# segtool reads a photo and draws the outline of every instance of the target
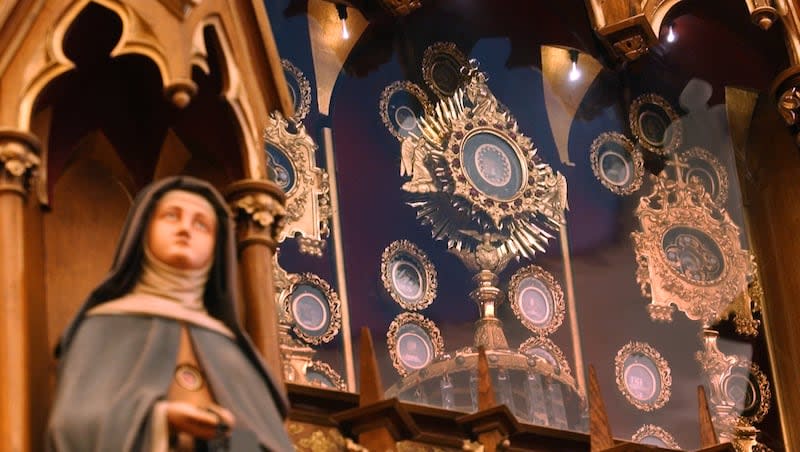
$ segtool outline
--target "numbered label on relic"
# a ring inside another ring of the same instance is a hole
[[[667,362],[656,350],[646,343],[638,342],[630,342],[618,352],[615,360],[616,380],[619,389],[630,403],[639,409],[645,411],[651,411],[663,407],[670,398],[671,378],[671,372]]]

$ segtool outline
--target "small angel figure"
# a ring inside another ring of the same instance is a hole
[[[420,140],[410,137],[403,140],[401,147],[401,159],[400,172],[401,176],[410,176],[411,180],[402,185],[402,190],[412,193],[427,193],[436,192],[437,188],[425,163],[428,152],[426,148],[424,140]]]

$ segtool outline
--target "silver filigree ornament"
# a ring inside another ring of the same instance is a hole
[[[531,258],[538,252],[544,252],[548,242],[564,222],[564,212],[567,207],[566,179],[541,160],[530,138],[522,134],[515,119],[490,91],[486,83],[486,76],[474,66],[466,70],[468,82],[452,96],[438,102],[432,112],[419,119],[419,135],[409,136],[404,143],[404,168],[414,168],[411,181],[401,187],[412,197],[407,203],[417,210],[417,217],[431,226],[434,239],[447,239],[449,249],[472,250],[480,244],[482,235],[488,233],[499,240],[497,251],[500,256],[510,255]]]

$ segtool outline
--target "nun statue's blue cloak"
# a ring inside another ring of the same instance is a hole
[[[56,353],[60,360],[57,391],[47,430],[47,450],[61,452],[130,452],[149,451],[151,442],[151,418],[155,403],[166,399],[175,368],[181,328],[180,322],[172,318],[150,315],[85,315],[90,309],[128,294],[137,282],[141,272],[143,237],[157,201],[168,191],[178,189],[196,193],[207,199],[216,211],[218,223],[214,260],[204,290],[204,302],[207,314],[223,323],[233,334],[233,338],[204,327],[187,324],[197,359],[204,371],[216,403],[230,410],[236,418],[236,428],[230,442],[230,451],[292,451],[293,447],[283,426],[287,406],[284,392],[264,364],[238,323],[236,308],[239,297],[233,220],[224,200],[214,188],[205,182],[188,177],[171,177],[150,185],[138,195],[128,215],[110,272],[102,283],[93,290],[61,338]]]

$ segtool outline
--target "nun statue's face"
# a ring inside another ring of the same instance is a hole
[[[160,261],[175,268],[185,270],[196,270],[208,266],[213,258],[217,224],[216,214],[212,206],[204,197],[188,191],[174,190],[165,194],[158,203],[148,226],[147,243],[151,253]]]

